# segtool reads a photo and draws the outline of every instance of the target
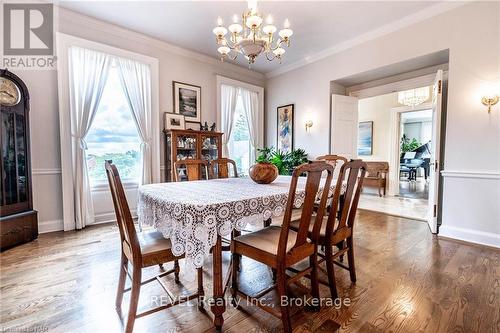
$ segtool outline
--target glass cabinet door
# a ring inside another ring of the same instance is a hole
[[[198,141],[196,135],[190,135],[178,134],[174,143],[173,141],[171,145],[175,145],[176,149],[175,148],[176,156],[174,156],[174,161],[180,160],[191,159],[195,159],[199,158],[197,155],[197,149]],[[182,181],[187,180],[186,170],[185,167],[181,167],[176,170],[172,171],[178,173],[178,179]]]
[[[27,184],[28,178],[26,163],[26,146],[25,123],[24,114],[13,112],[1,112],[1,139],[2,173],[1,206],[27,203],[28,197],[28,188]]]
[[[201,140],[201,158],[210,162],[219,158],[220,158],[219,153],[219,148],[218,148],[221,143],[219,141],[221,137],[213,135],[202,135]],[[217,170],[213,170],[215,176],[217,174]],[[205,177],[204,170],[202,172],[202,176]]]

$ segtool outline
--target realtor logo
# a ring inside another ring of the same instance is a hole
[[[9,4],[4,4],[4,15],[3,19],[4,25],[3,29],[4,33],[4,55],[16,56],[29,55],[36,56],[53,55],[53,4],[41,4],[11,3]]]

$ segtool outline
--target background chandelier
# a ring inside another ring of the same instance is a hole
[[[423,103],[429,99],[430,94],[429,87],[424,87],[398,92],[398,103],[408,106],[413,107]]]
[[[226,57],[235,60],[240,53],[247,59],[250,66],[260,54],[264,53],[269,61],[277,59],[281,62],[282,57],[285,52],[284,45],[289,47],[290,43],[290,38],[293,33],[287,18],[284,23],[283,29],[278,32],[280,38],[274,41],[274,33],[278,30],[273,24],[273,19],[269,14],[264,25],[263,22],[263,16],[258,13],[256,1],[248,1],[248,8],[242,15],[242,24],[238,24],[238,17],[234,14],[233,22],[227,29],[223,26],[223,22],[222,18],[218,18],[218,26],[213,29],[213,33],[216,35],[217,49],[221,56],[222,62]],[[226,38],[228,31],[230,35]]]

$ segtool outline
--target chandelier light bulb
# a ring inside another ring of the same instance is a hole
[[[268,15],[266,19],[266,23],[269,25],[272,25],[273,23],[273,19],[271,15]]]
[[[225,27],[219,26],[213,29],[213,33],[218,37],[220,38],[226,35],[227,33],[227,29]]]
[[[284,23],[283,25],[284,29],[289,29],[290,27],[290,23],[288,19],[285,19]]]
[[[237,23],[238,21],[238,17],[235,13],[233,16],[233,23]]]
[[[236,23],[232,23],[228,28],[228,30],[232,33],[238,34],[239,33],[243,30],[243,28],[240,24]]]
[[[274,25],[270,24],[269,24],[265,26],[264,26],[262,30],[265,34],[270,35],[271,35],[277,31],[277,29]]]
[[[247,27],[251,29],[257,29],[262,23],[262,19],[261,17],[256,15],[252,15],[247,18],[246,23]]]
[[[226,46],[222,46],[217,49],[217,51],[222,55],[226,55],[230,52],[230,48]]]
[[[257,1],[255,0],[248,0],[248,8],[252,14],[255,14],[257,11]]]
[[[221,17],[219,16],[217,20],[217,22],[218,26],[222,26],[223,25],[223,21]]]
[[[279,31],[279,36],[285,40],[286,40],[293,35],[293,31],[290,29],[286,28]]]
[[[280,57],[286,52],[285,49],[284,49],[280,47],[276,49],[272,52],[276,55],[274,56]]]

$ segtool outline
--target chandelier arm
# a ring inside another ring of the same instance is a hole
[[[281,47],[282,43],[284,43],[284,42],[281,38],[276,44],[276,46],[274,48],[270,46],[270,50],[273,51],[274,51],[279,48]]]
[[[272,61],[277,57],[273,54],[275,53],[272,53],[273,57],[271,58],[269,58],[269,53],[271,52],[266,52],[265,54],[268,61]]]

